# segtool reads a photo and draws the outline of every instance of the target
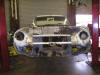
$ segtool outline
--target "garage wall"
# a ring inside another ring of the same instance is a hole
[[[92,0],[81,0],[77,0],[76,5],[76,13],[79,14],[92,14]],[[99,1],[99,14],[100,12],[100,0]],[[78,5],[79,1],[80,1],[80,5]]]
[[[77,0],[76,5],[76,25],[79,26],[87,26],[88,24],[92,24],[92,0],[81,0]],[[99,15],[100,13],[100,0],[99,1]],[[80,5],[78,5],[78,2],[80,1]],[[99,26],[100,24],[100,19],[99,20]],[[100,15],[98,16],[100,17]],[[81,18],[80,19],[80,17],[81,17]]]
[[[77,0],[76,5],[76,14],[92,14],[92,0]],[[80,3],[79,4],[79,2],[80,2]]]
[[[65,15],[66,17],[67,13],[67,0],[19,0],[19,9],[20,23],[20,27],[27,26],[27,25],[32,23],[32,19],[33,20],[35,16],[40,15],[56,14]],[[76,7],[76,14],[91,14],[92,12],[92,0],[76,0],[79,1],[81,1],[82,4],[78,5],[78,2],[77,2]],[[10,23],[9,20],[9,0],[5,0],[5,12],[6,10],[5,14],[6,12],[6,17],[7,31],[9,31],[9,27]],[[99,1],[100,3],[100,0]]]
[[[40,15],[47,15],[52,14],[61,15],[65,15],[66,17],[67,13],[67,0],[19,0],[19,9],[20,23],[21,26],[19,27],[27,26],[28,24],[32,24],[32,22],[35,16]]]

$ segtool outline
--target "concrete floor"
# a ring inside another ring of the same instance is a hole
[[[8,75],[100,75],[100,68],[97,69],[93,68],[86,63],[84,62],[87,60],[86,55],[82,55],[74,57],[68,57],[70,56],[66,57],[36,57],[32,58],[25,56],[20,55],[16,57],[11,57],[11,70]]]

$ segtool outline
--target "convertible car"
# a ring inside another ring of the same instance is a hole
[[[88,52],[88,51],[90,48],[91,44],[90,39],[90,35],[89,28],[87,27],[82,27],[70,26],[70,24],[67,19],[67,18],[63,17],[65,16],[59,15],[40,15],[42,16],[37,16],[33,21],[33,27],[25,27],[21,28],[15,32],[14,37],[14,42],[13,44],[16,51],[20,54],[26,55],[31,57],[38,56],[62,56],[73,55],[77,55],[79,54]]]

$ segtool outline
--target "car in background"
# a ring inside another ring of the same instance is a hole
[[[37,26],[44,25],[58,25],[56,24],[61,25],[70,25],[70,24],[66,17],[62,15],[39,15],[41,16],[36,16],[34,20],[33,21],[33,25]]]

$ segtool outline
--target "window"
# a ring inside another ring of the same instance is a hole
[[[78,15],[80,14],[76,15],[76,26],[87,26],[88,24],[92,24],[92,15]]]

